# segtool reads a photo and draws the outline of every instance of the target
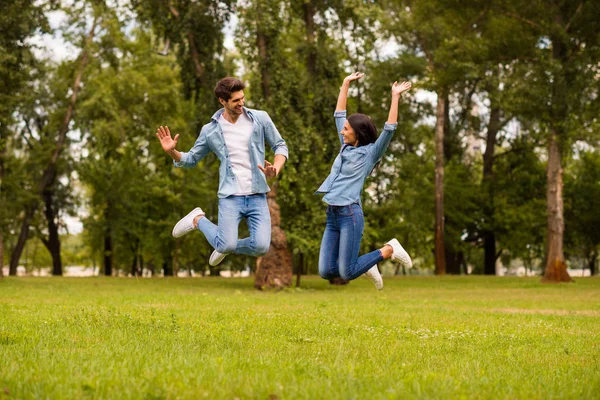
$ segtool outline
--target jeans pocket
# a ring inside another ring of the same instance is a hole
[[[341,216],[352,216],[354,212],[353,213],[352,205],[348,206],[344,206],[339,208],[338,213]]]

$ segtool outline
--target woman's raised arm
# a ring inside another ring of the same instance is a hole
[[[339,95],[335,111],[342,111],[346,110],[347,97],[350,84],[351,81],[357,80],[363,77],[365,73],[355,72],[344,79]]]
[[[399,84],[396,81],[392,86],[392,97],[391,102],[390,109],[387,122],[389,124],[393,124],[397,123],[398,115],[398,107],[399,99],[402,93],[408,90],[410,90],[411,86],[412,86],[410,82],[406,81]]]
[[[398,109],[399,99],[402,93],[410,89],[412,84],[409,82],[403,82],[399,84],[395,81],[392,87],[392,97],[388,119],[383,130],[372,147],[370,152],[371,160],[373,164],[377,163],[381,158],[387,149],[397,126],[398,114]]]

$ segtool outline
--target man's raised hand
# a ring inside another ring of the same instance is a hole
[[[276,177],[278,173],[277,169],[269,162],[265,159],[265,166],[258,165],[258,167],[265,175],[268,178]]]
[[[411,89],[412,85],[411,82],[407,81],[401,82],[403,83],[398,84],[397,80],[392,86],[392,94],[396,96],[399,96],[404,92]]]
[[[176,147],[179,138],[179,134],[175,135],[175,137],[171,139],[171,134],[167,126],[163,127],[161,126],[157,129],[156,136],[160,140],[163,150],[168,153],[172,152]]]

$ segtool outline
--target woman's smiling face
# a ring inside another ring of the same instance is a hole
[[[358,143],[357,137],[353,129],[350,124],[346,121],[345,121],[343,130],[340,133],[343,137],[344,144],[347,144],[355,147],[359,144]]]

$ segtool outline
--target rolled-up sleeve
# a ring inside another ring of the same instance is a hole
[[[279,154],[285,156],[287,160],[289,158],[287,145],[268,114],[269,113],[264,112],[263,117],[264,134],[267,141],[276,155]]]
[[[338,135],[340,141],[342,145],[344,144],[343,139],[343,137],[340,132],[343,130],[345,122],[346,122],[347,115],[347,111],[346,110],[342,110],[340,111],[335,111],[334,114],[335,122]]]
[[[383,130],[372,147],[370,153],[372,163],[377,163],[381,158],[387,149],[393,136],[398,124],[396,123],[393,124],[385,123]]]
[[[181,152],[181,157],[180,161],[174,161],[174,166],[177,167],[192,168],[207,155],[210,149],[207,140],[206,135],[202,130],[199,136],[196,141],[194,145],[189,152]]]

